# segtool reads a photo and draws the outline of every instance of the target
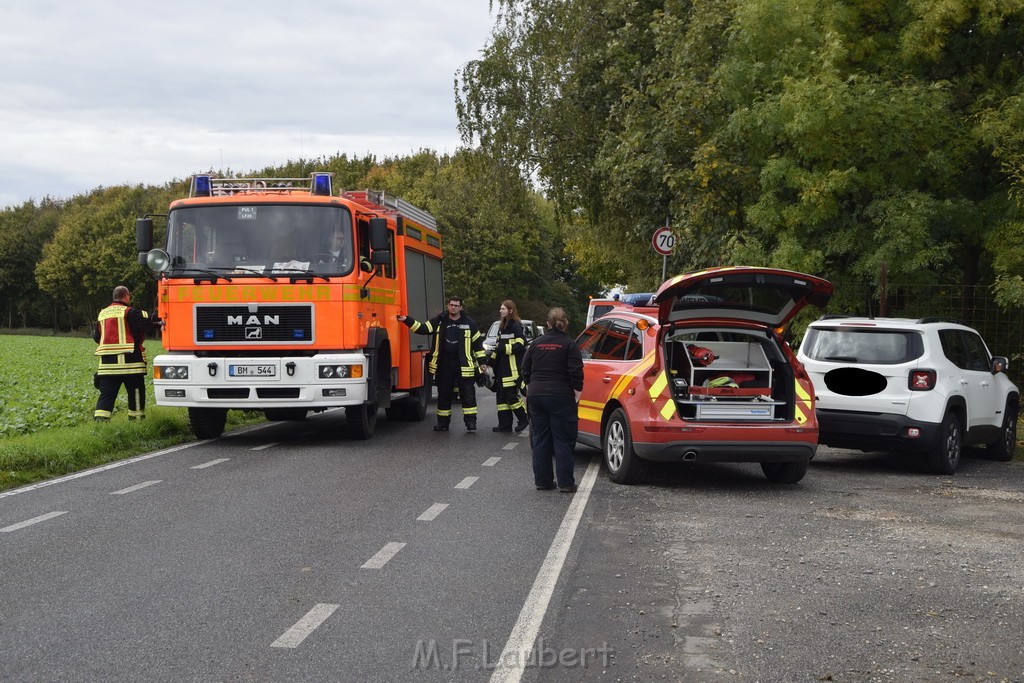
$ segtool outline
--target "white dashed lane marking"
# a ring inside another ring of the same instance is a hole
[[[493,466],[497,464],[501,459],[501,457],[492,457],[482,463],[482,466],[487,467]]]
[[[161,482],[163,480],[154,480],[143,482],[127,488],[112,492],[108,495],[122,495],[134,492],[147,487]]]
[[[14,524],[8,526],[0,529],[0,533],[12,532],[62,515],[67,513],[67,511],[54,511],[37,517]]]
[[[369,560],[360,567],[363,569],[380,569],[398,553],[406,544],[402,542],[389,542]]]
[[[189,469],[202,469],[210,467],[229,460],[229,458],[218,458],[192,467]]]
[[[340,605],[320,603],[316,605],[294,625],[272,643],[270,647],[285,648],[295,648],[330,616]]]
[[[418,521],[432,521],[438,517],[440,513],[444,511],[448,506],[448,504],[435,503],[417,518]]]
[[[519,445],[518,442],[511,442],[503,446],[503,450],[511,450],[515,448]]]
[[[252,451],[259,451],[264,450],[270,448],[279,444],[281,442],[274,442],[265,444],[251,448]]]
[[[475,483],[479,478],[475,476],[467,476],[454,487],[456,489],[467,489]]]

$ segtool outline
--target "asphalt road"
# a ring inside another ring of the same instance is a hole
[[[493,397],[484,393],[479,434],[454,431],[437,435],[424,423],[380,422],[374,439],[356,443],[336,435],[345,417],[339,412],[315,416],[302,423],[281,423],[142,458],[42,487],[0,494],[0,643],[0,680],[138,680],[479,681],[654,680],[816,681],[1024,680],[1024,569],[1024,464],[968,459],[954,478],[922,474],[902,459],[822,449],[804,482],[790,487],[768,484],[756,465],[659,466],[648,484],[623,488],[596,474],[598,451],[577,449],[577,495],[533,490],[527,435],[494,434]],[[505,646],[526,642],[537,654],[525,660]]]

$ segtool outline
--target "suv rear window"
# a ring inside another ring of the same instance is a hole
[[[843,327],[833,328],[812,327],[808,329],[801,346],[805,355],[813,360],[839,362],[854,362],[874,364],[900,364],[912,361],[922,356],[924,352],[923,342],[918,332],[906,330],[887,330]]]

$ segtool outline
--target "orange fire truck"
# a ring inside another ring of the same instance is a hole
[[[216,438],[223,433],[228,409],[263,410],[268,420],[303,420],[309,412],[345,406],[345,431],[354,438],[370,438],[382,407],[392,419],[423,420],[430,391],[429,375],[424,371],[429,339],[412,336],[396,316],[405,313],[424,321],[443,309],[442,242],[433,216],[405,201],[376,191],[332,191],[332,173],[314,173],[303,179],[220,179],[206,174],[193,177],[189,197],[172,202],[167,215],[166,249],[153,248],[153,215],[136,220],[136,237],[140,261],[158,277],[158,315],[164,321],[163,344],[167,352],[154,359],[154,389],[158,405],[187,407],[192,430],[198,438]]]

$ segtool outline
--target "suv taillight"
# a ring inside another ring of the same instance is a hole
[[[909,376],[908,388],[912,391],[928,391],[934,389],[936,384],[936,371],[932,370],[912,370]]]

